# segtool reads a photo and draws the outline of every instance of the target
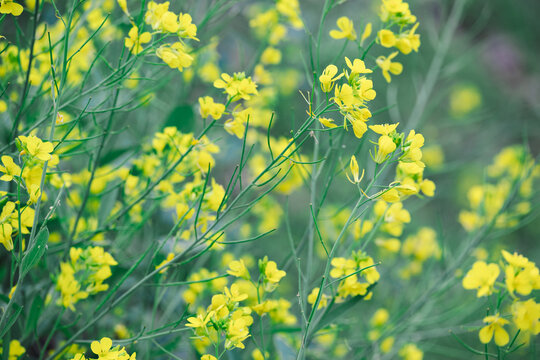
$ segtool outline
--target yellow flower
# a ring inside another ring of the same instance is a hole
[[[479,335],[480,341],[485,344],[489,343],[494,336],[495,342],[497,346],[502,346],[506,345],[509,341],[509,336],[503,326],[509,323],[509,321],[502,318],[497,314],[493,316],[488,316],[483,319],[484,323],[488,324],[480,330]]]
[[[326,92],[327,93],[331,91],[333,87],[335,82],[343,76],[343,74],[341,74],[336,77],[334,76],[338,73],[338,69],[335,65],[331,64],[325,68],[325,69],[319,79],[321,86],[322,91]]]
[[[459,118],[464,116],[470,113],[476,109],[481,105],[482,101],[482,96],[479,90],[476,86],[470,85],[462,85],[455,86],[450,95],[450,112],[454,117]]]
[[[269,261],[266,265],[264,273],[267,280],[272,283],[277,284],[286,274],[286,272],[282,270],[278,270],[277,265],[274,261]]]
[[[402,347],[399,351],[399,356],[403,358],[405,360],[422,360],[423,358],[423,352],[414,344],[406,344],[406,345]]]
[[[254,349],[256,350],[253,350],[251,355],[253,360],[262,360],[269,359],[269,353],[267,352],[266,351],[264,357],[262,353],[259,349]]]
[[[224,91],[231,98],[235,101],[242,99],[246,100],[250,100],[252,95],[258,95],[257,84],[252,81],[251,77],[246,77],[245,73],[235,73],[231,76],[225,73],[221,74],[221,79],[215,80],[213,86],[219,89],[224,89]]]
[[[177,69],[182,72],[184,68],[190,67],[193,61],[193,57],[187,53],[185,46],[180,42],[176,42],[171,45],[163,45],[159,47],[156,51],[156,55],[164,61],[167,65],[173,69]]]
[[[229,270],[226,270],[228,274],[233,276],[243,278],[247,280],[251,278],[248,270],[245,265],[244,261],[241,259],[237,261],[236,260],[229,263]]]
[[[502,250],[501,253],[508,264],[509,264],[517,268],[522,268],[526,267],[529,262],[529,260],[525,257],[515,252],[512,254],[505,250]]]
[[[320,289],[321,288],[317,287],[312,290],[312,291],[308,296],[307,300],[309,304],[314,305],[316,302],[319,295]],[[326,307],[328,303],[330,296],[327,295],[323,293],[321,295],[317,309],[320,309]]]
[[[186,320],[190,323],[186,324],[187,327],[200,328],[205,328],[207,323],[209,322],[211,318],[214,314],[214,311],[210,311],[207,315],[199,314],[195,317],[191,317]]]
[[[15,164],[13,160],[10,156],[5,156],[5,155],[1,157],[2,162],[4,166],[0,166],[0,172],[4,173],[5,174],[0,177],[0,180],[6,181],[10,181],[12,180],[14,176],[20,176],[21,174],[21,168],[17,165]]]
[[[364,170],[361,177],[359,174],[359,167],[355,156],[353,155],[350,160],[350,165],[349,165],[352,176],[353,176],[353,180],[352,181],[349,177],[347,173],[347,176],[348,180],[352,183],[357,183],[361,182],[362,179],[364,174]]]
[[[8,251],[13,250],[13,245],[12,236],[13,228],[11,224],[7,222],[12,215],[15,208],[15,203],[8,201],[4,206],[0,215],[0,241]]]
[[[330,30],[330,36],[335,39],[341,39],[345,38],[352,41],[356,40],[357,37],[352,20],[347,17],[343,16],[337,20],[337,25],[340,30]]]
[[[205,96],[198,99],[200,107],[200,113],[203,118],[206,118],[211,115],[213,119],[218,120],[221,118],[225,110],[225,105],[220,103],[215,103],[213,98],[209,96]]]
[[[206,354],[202,356],[201,359],[202,360],[217,360],[217,358],[215,356],[207,354]]]
[[[381,56],[376,59],[376,63],[381,69],[384,77],[389,84],[391,81],[390,73],[397,75],[401,74],[403,67],[401,63],[390,61],[397,56],[398,52],[395,52],[387,57]]]
[[[395,341],[394,337],[391,336],[386,338],[381,342],[380,346],[381,352],[385,354],[390,352],[392,349]]]
[[[139,54],[143,50],[142,45],[151,42],[151,34],[148,32],[144,32],[139,35],[139,30],[137,26],[133,26],[130,30],[128,34],[129,37],[125,37],[125,45],[134,55]]]
[[[403,54],[409,54],[413,49],[416,53],[420,45],[420,37],[417,33],[416,35],[415,32],[419,24],[420,23],[416,23],[409,31],[404,33],[400,34],[395,43],[395,47],[399,49]]]
[[[97,355],[101,357],[103,356],[104,357],[109,354],[110,351],[112,346],[112,341],[109,337],[105,337],[98,341],[93,341],[91,344],[91,350]]]
[[[529,295],[532,291],[540,288],[540,277],[539,270],[534,263],[530,262],[523,268],[516,269],[513,265],[507,265],[505,268],[505,275],[506,277],[505,282],[508,290],[512,295],[514,291],[524,296]]]
[[[522,331],[529,331],[533,334],[536,335],[540,333],[540,304],[536,303],[532,298],[528,300],[523,302],[515,302],[512,306],[513,323]]]
[[[36,136],[22,136],[22,135],[18,137],[19,143],[23,150],[22,152],[43,161],[47,161],[51,159],[51,154],[54,149],[53,143],[48,142],[44,142]]]
[[[152,26],[153,30],[157,30],[161,27],[162,17],[168,10],[169,6],[169,2],[159,4],[153,1],[148,2],[148,7],[145,16],[145,22]]]
[[[396,45],[396,36],[391,30],[385,29],[378,31],[378,39],[381,45],[388,48],[393,46]]]
[[[318,119],[320,123],[324,126],[328,128],[336,128],[337,126],[334,122],[334,121],[335,120],[328,118],[321,117]]]
[[[171,252],[170,254],[169,252],[165,260],[163,260],[160,264],[156,265],[155,269],[157,269],[165,265],[173,260],[175,256],[175,254]],[[168,268],[167,266],[159,271],[159,273],[165,273]]]
[[[490,295],[493,291],[493,287],[496,280],[499,275],[500,271],[498,265],[493,263],[487,264],[482,261],[476,261],[472,267],[463,279],[462,283],[464,288],[469,290],[474,289],[478,289],[477,297],[480,297]]]
[[[0,0],[0,13],[3,14],[11,14],[15,16],[19,16],[23,11],[23,6],[11,0]]]
[[[170,11],[166,11],[161,17],[161,28],[164,32],[175,33],[179,31],[180,25],[178,21],[178,17],[174,13]]]
[[[9,354],[7,358],[9,360],[16,360],[23,355],[26,351],[26,350],[21,344],[18,340],[11,340],[9,346]],[[3,350],[1,346],[0,349],[0,355],[2,355]]]
[[[198,38],[196,38],[197,33],[197,29],[196,25],[192,23],[192,19],[191,15],[187,14],[180,13],[179,16],[179,37],[190,38],[198,41]]]
[[[388,311],[389,310],[387,310],[383,308],[379,308],[373,315],[370,321],[372,326],[375,327],[380,327],[384,325],[388,320],[390,315]]]
[[[267,47],[263,52],[261,56],[261,63],[264,64],[270,64],[275,65],[280,63],[281,61],[282,56],[281,52],[277,49],[272,47]]]
[[[351,64],[351,62],[348,57],[344,57],[347,65],[351,70],[350,78],[357,74],[363,74],[372,73],[372,70],[366,68],[364,61],[363,61],[359,59],[355,59]]]

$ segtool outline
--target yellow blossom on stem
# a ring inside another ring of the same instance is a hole
[[[355,155],[351,156],[349,167],[353,178],[354,179],[349,178],[348,173],[347,176],[348,180],[352,183],[360,183],[364,175],[364,171],[363,170],[361,177],[359,171],[359,167]]]
[[[355,59],[352,63],[347,56],[345,59],[347,66],[351,69],[351,73],[349,77],[352,77],[357,74],[363,74],[372,73],[372,70],[366,68],[364,61],[363,61],[359,59]]]
[[[265,268],[265,272],[264,273],[267,280],[272,283],[277,284],[286,274],[286,272],[277,268],[277,264],[273,261],[268,261]]]
[[[144,32],[139,34],[139,30],[137,26],[133,26],[130,30],[127,37],[125,39],[125,45],[133,54],[137,55],[143,50],[142,45],[151,42],[151,34],[148,32]]]
[[[336,128],[337,126],[334,122],[334,120],[329,118],[321,117],[318,119],[321,124],[325,127],[330,128]]]
[[[251,77],[246,77],[245,73],[235,73],[231,76],[225,73],[221,74],[221,79],[215,80],[213,86],[219,89],[224,89],[224,91],[231,98],[235,101],[242,99],[246,100],[250,100],[252,95],[258,95],[257,84],[252,81]]]
[[[376,63],[381,69],[384,77],[389,84],[391,82],[391,78],[390,73],[397,75],[401,74],[403,67],[401,63],[395,62],[390,61],[397,56],[398,52],[394,52],[387,57],[381,56],[376,59]]]
[[[164,61],[167,65],[173,69],[177,69],[182,72],[184,68],[190,67],[194,59],[191,55],[189,55],[184,45],[180,42],[176,42],[171,45],[163,45],[159,47],[156,51],[156,55]]]
[[[387,29],[383,29],[378,32],[378,40],[380,44],[384,47],[388,48],[392,47],[397,44],[396,43],[396,37],[394,33],[392,31]]]
[[[21,173],[21,168],[17,165],[14,163],[13,159],[9,156],[4,155],[1,158],[3,165],[2,167],[0,164],[0,172],[4,173],[5,174],[0,177],[0,180],[6,181],[10,181],[12,180],[14,176],[19,176]]]
[[[180,37],[189,38],[190,38],[197,41],[200,40],[196,37],[197,33],[197,29],[196,25],[192,23],[192,19],[191,15],[186,13],[187,14],[180,13],[178,17],[179,19],[179,28],[178,32]]]
[[[355,31],[353,22],[348,17],[342,16],[337,21],[337,25],[339,30],[330,30],[330,36],[335,39],[341,39],[345,38],[352,41],[356,40],[357,36]]]
[[[330,63],[325,69],[319,79],[321,86],[322,92],[323,90],[326,94],[327,93],[331,91],[333,87],[335,82],[343,76],[343,74],[341,74],[336,77],[337,71],[338,73],[338,69],[335,65],[331,64]]]
[[[522,331],[529,331],[533,334],[536,335],[540,333],[540,304],[535,302],[533,299],[529,299],[529,300],[521,302],[515,302],[512,306],[513,323]]]
[[[509,321],[500,317],[498,314],[492,316],[488,316],[483,319],[483,322],[487,324],[486,326],[482,328],[479,332],[479,338],[481,342],[485,344],[489,343],[492,339],[494,337],[497,346],[502,346],[506,345],[509,341],[509,336],[503,326],[509,323]]]
[[[13,213],[15,209],[15,203],[8,201],[4,206],[0,215],[0,243],[9,251],[13,250],[13,246],[12,235],[13,229],[12,225],[8,222]]]
[[[321,288],[317,287],[312,290],[312,291],[308,296],[307,300],[309,304],[314,305],[316,302],[319,295],[320,289]],[[320,297],[319,303],[317,309],[325,308],[328,304],[329,296],[323,293]]]
[[[11,14],[15,16],[20,16],[23,11],[23,6],[22,6],[16,2],[11,0],[0,0],[0,14]]]
[[[209,96],[205,96],[198,99],[200,107],[200,113],[203,118],[207,118],[209,116],[218,121],[222,116],[225,110],[225,105],[220,103],[215,103],[213,98]]]
[[[251,278],[248,270],[243,260],[241,258],[240,260],[236,260],[229,263],[229,270],[226,270],[228,274],[233,276],[243,278],[247,280]]]
[[[18,137],[18,143],[22,149],[21,154],[27,154],[38,159],[42,161],[47,161],[51,159],[51,154],[54,149],[53,143],[48,142],[44,142],[36,136],[22,136],[22,135]]]
[[[477,297],[480,297],[490,295],[493,291],[493,287],[498,276],[499,276],[500,270],[497,264],[492,263],[488,264],[482,261],[476,261],[472,267],[463,279],[462,283],[464,288],[469,290],[476,289],[477,291]]]
[[[414,33],[420,23],[416,23],[408,32],[403,33],[399,35],[395,42],[395,47],[399,49],[403,54],[409,54],[413,49],[416,53],[420,45],[420,35]]]

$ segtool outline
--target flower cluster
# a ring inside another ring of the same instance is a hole
[[[496,282],[501,272],[499,265],[495,263],[486,263],[482,261],[476,261],[463,279],[462,284],[465,289],[477,290],[477,297],[489,296],[495,292],[499,293],[506,292],[510,294],[513,300],[510,310],[513,325],[522,332],[526,334],[536,335],[540,333],[540,306],[533,298],[523,299],[518,296],[529,296],[533,290],[540,290],[540,273],[537,265],[522,255],[502,250],[502,257],[505,261],[500,263],[504,270],[504,285]],[[487,325],[480,330],[479,337],[481,342],[487,344],[494,339],[497,346],[504,346],[509,342],[510,338],[504,326],[511,322],[500,314],[500,305],[498,305],[493,314],[486,316],[483,320]]]
[[[253,322],[250,307],[241,306],[241,302],[247,298],[247,294],[242,293],[238,285],[234,284],[229,288],[225,288],[224,293],[213,296],[210,304],[205,311],[203,310],[198,313],[196,317],[190,317],[186,326],[194,328],[196,339],[205,345],[220,344],[224,339],[224,345],[225,349],[240,348],[245,348],[243,341],[250,337],[249,328]]]
[[[56,278],[56,288],[60,293],[60,297],[57,302],[60,306],[74,310],[74,305],[80,300],[85,299],[90,295],[107,290],[109,284],[102,283],[112,275],[111,266],[118,265],[113,257],[101,247],[78,248],[70,248],[70,261],[60,263],[60,272]]]
[[[513,146],[503,149],[495,158],[493,164],[488,167],[487,173],[490,178],[496,181],[496,183],[488,183],[471,187],[466,195],[471,209],[460,211],[459,220],[462,226],[469,232],[477,229],[492,222],[496,228],[511,228],[519,223],[519,219],[531,212],[530,200],[534,193],[535,182],[540,176],[540,165],[536,164],[529,152],[522,146]],[[517,200],[510,203],[506,203],[513,192],[517,186]]]
[[[404,242],[401,250],[403,255],[411,258],[411,262],[405,268],[400,271],[400,275],[404,278],[409,278],[422,272],[423,264],[430,258],[439,259],[441,255],[441,250],[436,239],[436,233],[432,228],[424,227],[419,230],[416,234],[408,236]]]
[[[104,359],[127,360],[136,360],[136,354],[135,352],[130,355],[125,349],[125,348],[118,345],[113,347],[112,339],[105,337],[98,341],[93,341],[91,344],[91,349],[94,354],[98,356],[98,358],[86,358],[83,353],[78,353],[70,360],[97,360]]]
[[[378,282],[380,276],[376,268],[373,259],[362,251],[355,251],[350,258],[339,257],[333,258],[331,262],[332,268],[329,273],[331,277],[339,280],[335,301],[339,303],[344,301],[349,297],[363,296],[367,300],[371,299],[372,293],[370,290],[373,285]],[[319,293],[317,289],[312,295],[310,303],[314,304],[316,299],[313,295]],[[326,296],[321,295],[324,302]]]
[[[347,56],[345,60],[348,69],[338,74],[338,68],[332,64],[327,66],[319,78],[320,85],[323,92],[328,93],[335,87],[333,101],[338,107],[344,118],[343,128],[347,129],[349,122],[352,127],[354,133],[357,138],[361,138],[367,130],[366,123],[372,115],[366,104],[377,96],[373,86],[373,82],[364,75],[373,72],[367,68],[363,60],[355,58],[352,62]],[[338,127],[334,123],[333,119],[321,118],[318,120],[325,126],[331,128]],[[347,82],[340,85],[335,83],[342,78],[346,78]]]

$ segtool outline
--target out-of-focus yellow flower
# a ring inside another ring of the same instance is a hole
[[[261,56],[261,62],[262,64],[273,65],[279,64],[281,61],[282,56],[281,51],[273,47],[267,47],[263,52]]]
[[[470,85],[459,85],[453,89],[450,95],[450,110],[451,114],[455,117],[462,117],[470,113],[476,109],[481,105],[482,101],[482,97],[480,92],[476,86]]]
[[[385,29],[379,31],[377,35],[379,43],[384,47],[388,48],[392,47],[396,45],[396,36],[391,30]]]
[[[337,21],[337,25],[339,30],[330,30],[330,36],[335,39],[341,39],[345,38],[352,41],[356,40],[357,36],[355,31],[353,22],[348,17],[342,16]]]
[[[414,344],[405,344],[399,351],[399,356],[403,358],[405,360],[422,360],[423,358],[423,352]]]
[[[215,103],[213,98],[209,96],[205,96],[200,98],[199,97],[200,113],[203,118],[207,118],[209,116],[218,121],[222,116],[225,109],[225,105],[220,103]]]

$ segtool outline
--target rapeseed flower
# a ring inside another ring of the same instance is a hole
[[[335,39],[341,39],[345,38],[352,41],[356,40],[357,36],[355,31],[353,22],[348,17],[342,16],[337,21],[337,25],[339,30],[330,30],[330,36]]]
[[[497,278],[499,276],[500,270],[497,264],[492,263],[488,264],[482,261],[477,261],[469,271],[463,279],[462,283],[464,288],[469,290],[473,289],[477,289],[477,297],[486,296],[492,294],[494,285]]]
[[[23,6],[12,0],[0,0],[0,13],[3,14],[11,14],[15,16],[19,16],[23,11]]]
[[[394,52],[387,57],[383,56],[379,56],[376,60],[377,65],[381,68],[384,77],[389,84],[391,82],[391,78],[390,73],[394,75],[398,75],[402,73],[403,68],[402,64],[397,62],[390,61],[397,56],[398,52]]]
[[[509,341],[509,336],[507,332],[504,328],[504,325],[508,324],[509,321],[500,317],[498,313],[496,315],[484,317],[483,322],[488,324],[479,331],[479,337],[481,342],[485,344],[489,343],[492,339],[494,337],[497,346],[502,346],[506,345]]]

